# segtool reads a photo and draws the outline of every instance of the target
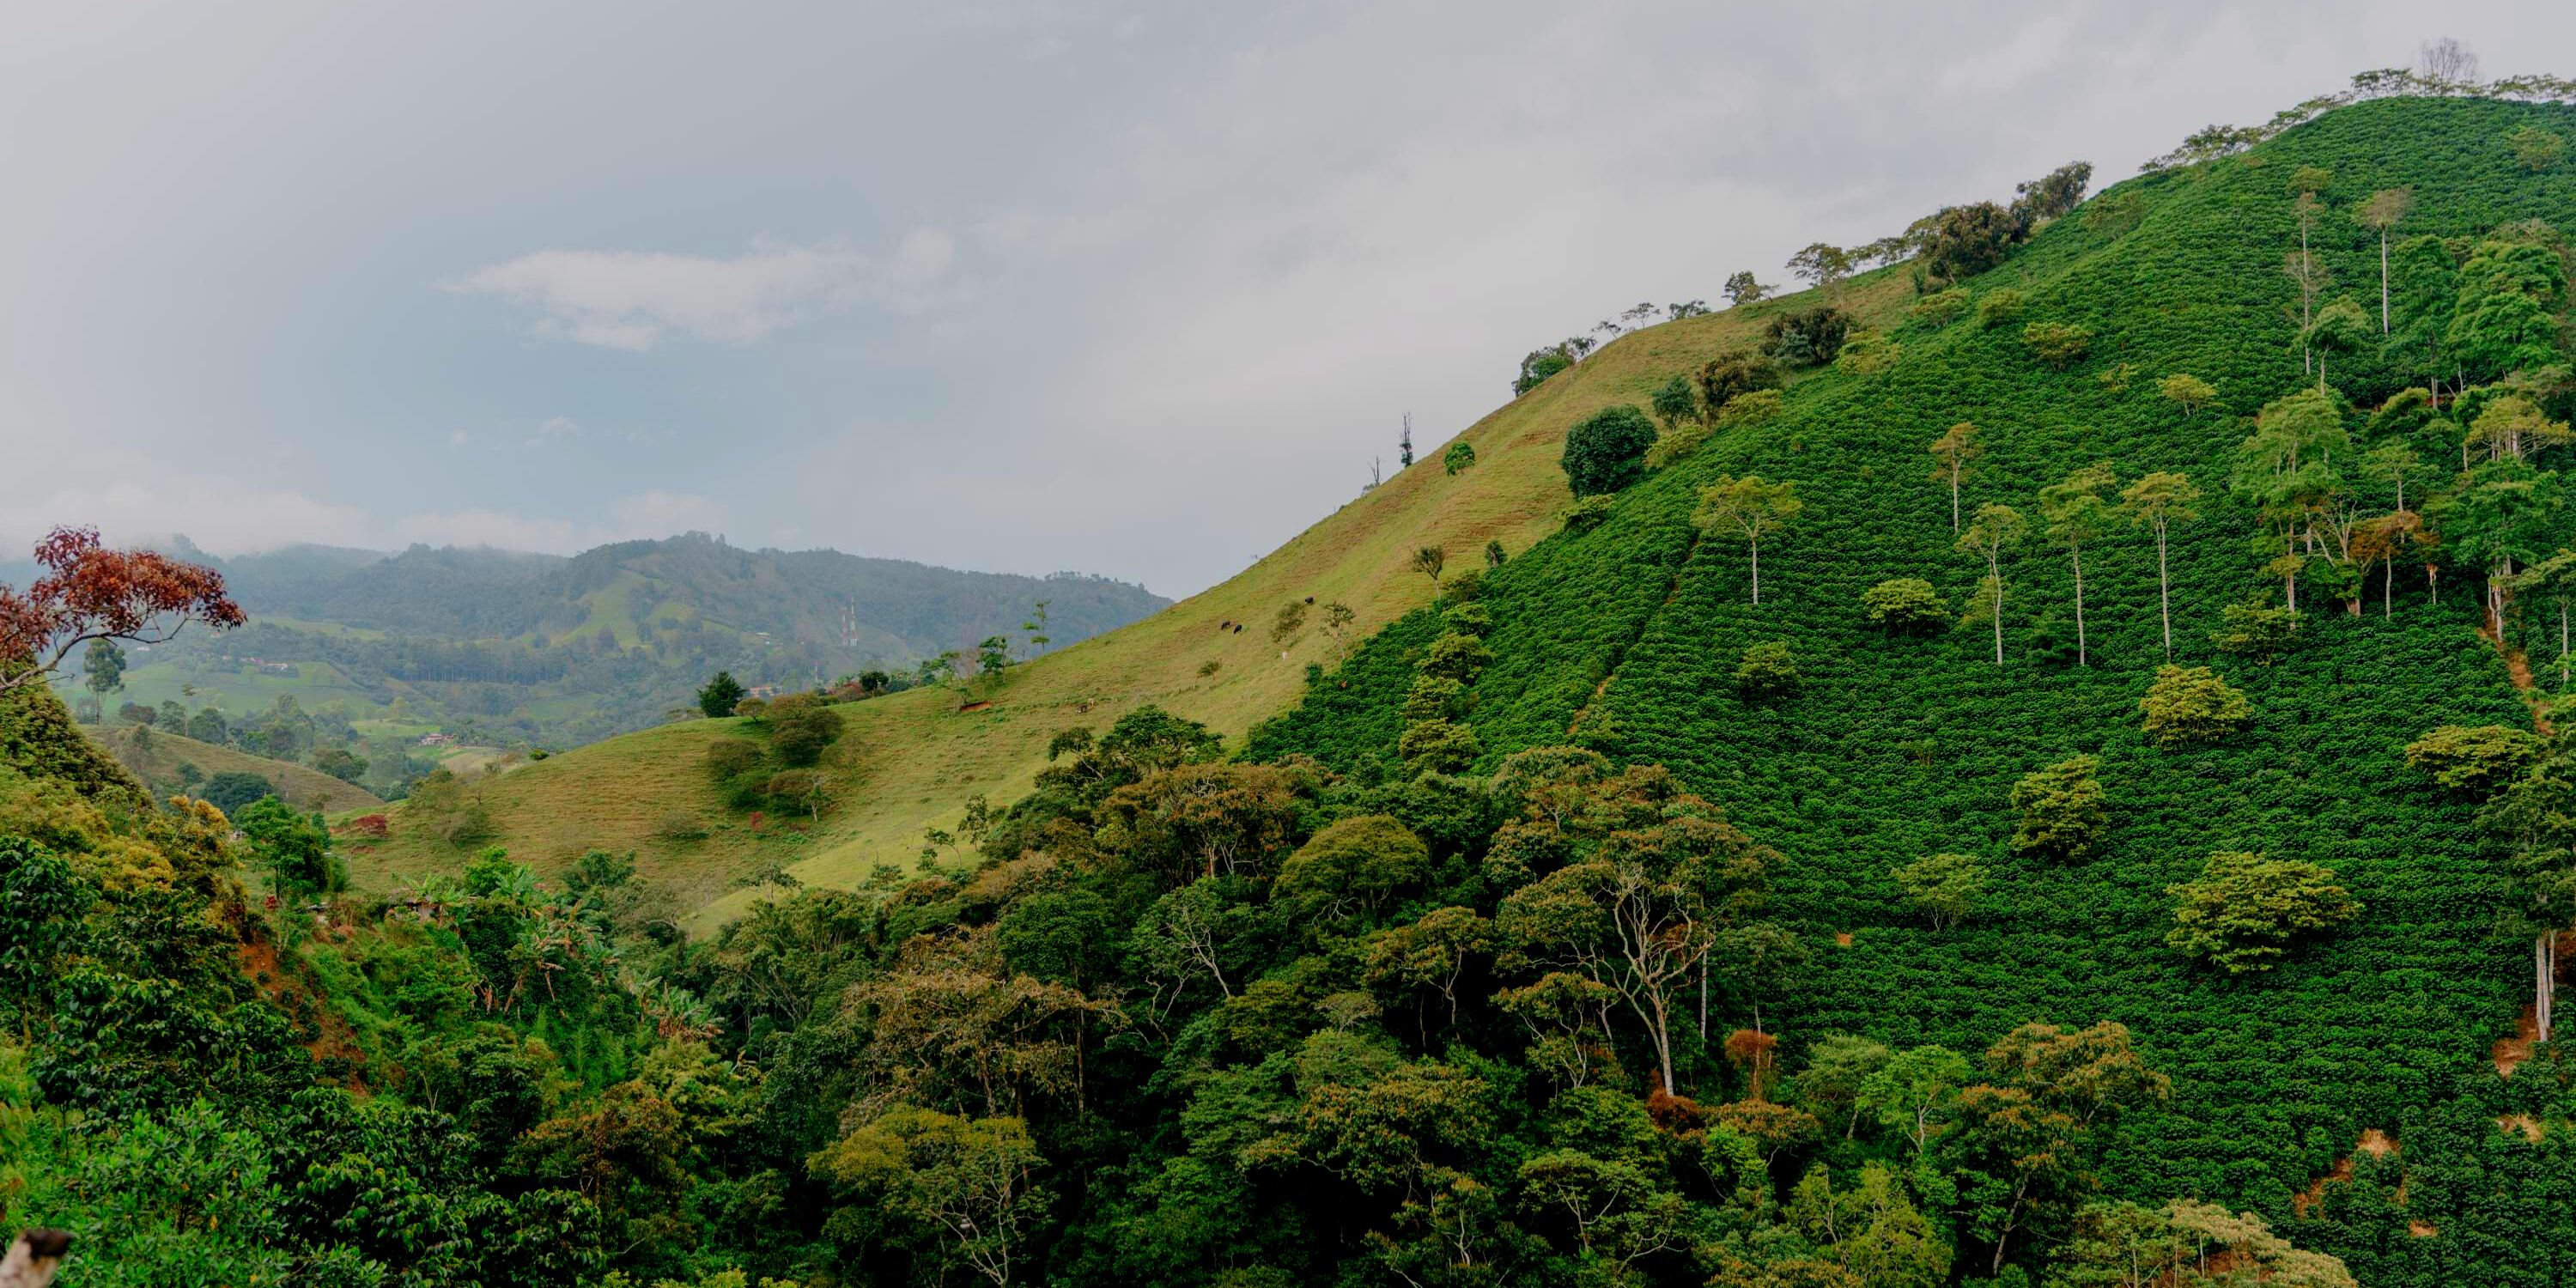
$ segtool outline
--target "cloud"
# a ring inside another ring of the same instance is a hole
[[[389,528],[393,544],[455,545],[570,555],[616,541],[665,538],[688,530],[723,532],[728,514],[724,506],[698,495],[654,490],[620,499],[609,505],[610,522],[604,525],[578,524],[568,520],[531,516],[493,509],[473,508],[416,514],[399,519]]]
[[[904,309],[919,306],[924,292],[948,271],[956,253],[953,236],[928,228],[906,235],[890,254],[874,255],[837,244],[799,245],[759,242],[741,257],[721,258],[661,252],[542,250],[477,270],[446,288],[459,293],[497,296],[544,315],[534,324],[538,333],[594,346],[638,352],[651,349],[674,332],[721,345],[748,345],[802,321],[871,301]]]
[[[627,537],[663,537],[690,530],[718,532],[726,527],[727,512],[725,507],[704,497],[656,490],[623,499],[613,504],[612,513],[619,527]]]
[[[165,464],[133,453],[112,452],[84,458],[83,471],[108,481],[94,483],[33,477],[32,470],[0,484],[0,560],[19,558],[44,533],[60,523],[95,526],[110,543],[134,544],[181,534],[219,556],[271,549],[301,541],[360,546],[373,533],[365,511],[233,478],[169,470]]]

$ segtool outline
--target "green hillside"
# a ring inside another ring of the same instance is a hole
[[[181,766],[193,764],[208,778],[225,773],[250,773],[268,781],[285,801],[298,807],[332,814],[383,809],[386,803],[363,788],[297,764],[275,760],[157,730],[144,733],[131,726],[91,732],[127,770],[158,794],[181,793]]]
[[[1778,421],[1732,434],[1629,491],[1599,529],[1544,542],[1485,581],[1493,661],[1473,683],[1466,715],[1489,769],[1512,751],[1573,740],[1675,773],[1781,856],[1774,914],[1817,949],[1770,1012],[1793,1062],[1830,1032],[1968,1048],[2020,1021],[2123,1022],[2176,1085],[2172,1111],[2140,1125],[2115,1169],[2118,1190],[2142,1197],[2179,1188],[2264,1210],[2298,1237],[2343,1253],[2364,1283],[2524,1282],[2449,1275],[2535,1229],[2510,1207],[2565,1181],[2561,1137],[2540,1148],[2492,1124],[2558,1093],[2498,1079],[2488,1057],[2531,1000],[2531,947],[2499,932],[2511,878],[2466,798],[2407,768],[2404,745],[2439,724],[2531,726],[2504,659],[2481,633],[2476,566],[2441,568],[2438,605],[2419,561],[2401,562],[2386,618],[2375,572],[2357,617],[2309,587],[2297,644],[2272,666],[2213,648],[2224,606],[2282,589],[2253,548],[2258,515],[2228,492],[2233,456],[2259,408],[2314,381],[2303,372],[2283,255],[2300,237],[2288,180],[2301,166],[2332,170],[2315,239],[2343,289],[2376,295],[2377,241],[2341,213],[2381,189],[2412,186],[2416,202],[2399,235],[2474,239],[2524,219],[2576,229],[2576,186],[2517,165],[2504,140],[2521,126],[2576,127],[2570,108],[2409,99],[2348,106],[2233,160],[2128,181],[2091,202],[2144,201],[2133,232],[2061,219],[1973,292],[2023,291],[2027,320],[2090,327],[2091,351],[2061,371],[2036,358],[2019,325],[1913,324],[1894,334],[1905,353],[1881,373],[1830,373],[1798,387]],[[2251,699],[2251,725],[2210,746],[2164,749],[2140,731],[2140,705],[2162,660],[2153,541],[2123,524],[2084,552],[2090,666],[2072,665],[2073,564],[2041,531],[2039,489],[2106,460],[2124,485],[2153,470],[2188,473],[2207,495],[2172,541],[2174,661],[2213,667]],[[2171,886],[2219,850],[2263,850],[2329,867],[2366,909],[2358,921],[2257,980],[2212,975],[2170,950]],[[1406,692],[1441,622],[1418,612],[1375,639],[1328,685],[1253,739],[1257,757],[1310,754],[1341,770],[1382,773],[1395,762]],[[1861,593],[1888,578],[1925,577],[1955,610],[1974,595],[1984,564],[1954,549],[1949,496],[1925,447],[1962,420],[1983,435],[1963,501],[2017,506],[2032,531],[2003,557],[2007,662],[1994,665],[1986,620],[1912,639],[1869,625]],[[2110,817],[2107,843],[2085,863],[2014,855],[2012,789],[2021,776],[2078,754],[2099,757]],[[1751,604],[1746,543],[1693,525],[1703,488],[1744,472],[1794,481],[1805,509],[1761,550],[1763,603]],[[1943,851],[1990,863],[1995,887],[1967,926],[1935,933],[1907,905],[1890,870]],[[2335,368],[2357,449],[2405,436],[2368,413],[2411,381],[2404,354],[2366,354]],[[2351,1159],[2366,1130],[2438,1150],[2439,1185],[2411,1164],[2360,1158],[2359,1183],[2304,1217],[2290,1199]],[[1736,675],[1748,646],[1785,642],[1805,683],[1797,697],[1746,697]],[[2214,384],[2217,400],[2193,414],[2157,391],[2176,372]],[[2449,487],[2460,445],[2422,434],[2433,486]],[[2555,619],[2532,610],[2529,645],[2556,652]],[[2570,539],[2561,514],[2538,548]]]
[[[1431,581],[1408,565],[1423,545],[1444,548],[1454,571],[1479,566],[1488,541],[1521,552],[1553,531],[1569,496],[1559,462],[1568,427],[1605,407],[1642,401],[1670,374],[1755,343],[1768,320],[1811,304],[1810,295],[1792,295],[1745,308],[1658,325],[1624,336],[1454,436],[1474,449],[1477,463],[1453,475],[1440,466],[1444,444],[1425,445],[1419,462],[1329,515],[1238,576],[1137,623],[1014,666],[995,690],[920,689],[838,708],[850,729],[823,768],[834,776],[833,805],[819,820],[774,820],[759,829],[724,809],[702,766],[705,742],[731,730],[693,723],[652,729],[576,749],[473,790],[492,818],[491,843],[550,870],[594,847],[635,853],[647,872],[711,899],[742,873],[781,863],[808,884],[852,886],[878,864],[914,862],[927,828],[954,830],[970,796],[1005,802],[1029,791],[1057,733],[1155,704],[1235,738],[1296,700],[1309,665],[1336,667],[1345,648],[1432,598]],[[460,851],[418,814],[397,815],[394,839],[355,864],[362,882],[454,864]],[[1845,307],[1864,320],[1894,326],[1913,300],[1902,269],[1868,273],[1847,285]],[[1269,632],[1280,608],[1313,599],[1306,624],[1282,643]],[[657,834],[672,812],[701,819],[712,835],[679,841]],[[739,913],[753,893],[739,890],[707,906],[701,929]],[[1345,603],[1355,616],[1342,644],[1323,628],[1324,607]]]

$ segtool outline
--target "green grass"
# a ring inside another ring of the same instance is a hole
[[[134,726],[112,726],[105,729],[84,726],[85,731],[158,792],[176,791],[179,765],[192,762],[209,777],[226,772],[251,772],[268,780],[290,804],[334,814],[384,809],[385,802],[362,788],[302,766],[154,730],[149,735],[149,747],[137,748]]]

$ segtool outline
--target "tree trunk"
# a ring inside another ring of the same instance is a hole
[[[1754,539],[1751,543],[1751,565],[1752,601],[1755,605],[1759,605],[1759,554],[1758,539]]]
[[[2384,566],[2383,589],[2383,620],[2389,620],[2393,611],[2392,605],[2393,597],[2393,558]]]
[[[2538,1040],[2545,1043],[2551,1040],[2554,996],[2554,964],[2552,960],[2555,930],[2545,930],[2537,938],[2534,945],[2536,986],[2535,1007],[2535,1026]]]
[[[2165,660],[2171,662],[2171,638],[2169,584],[2166,550],[2166,529],[2160,521],[2157,528],[2159,554],[2160,614],[2162,619]]]
[[[1990,576],[1994,580],[1996,599],[1992,606],[1994,653],[1994,664],[2000,667],[2003,663],[2003,639],[2001,629],[2001,619],[2004,603],[2004,586],[2000,579],[1996,558],[1990,555]]]
[[[2389,275],[2387,230],[2383,227],[2380,240],[2382,277],[2382,318],[2384,339],[2389,333],[2389,292],[2388,281]]]
[[[1953,527],[1954,535],[1959,532],[1961,526],[1960,505],[1960,462],[1953,460],[1950,480],[1953,505]]]

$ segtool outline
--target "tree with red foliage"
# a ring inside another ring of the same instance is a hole
[[[74,649],[94,640],[115,639],[149,644],[165,642],[193,621],[220,631],[244,624],[246,614],[227,596],[221,573],[146,550],[122,551],[104,548],[95,529],[57,528],[34,548],[34,560],[49,571],[22,593],[0,584],[0,693],[44,681]]]

